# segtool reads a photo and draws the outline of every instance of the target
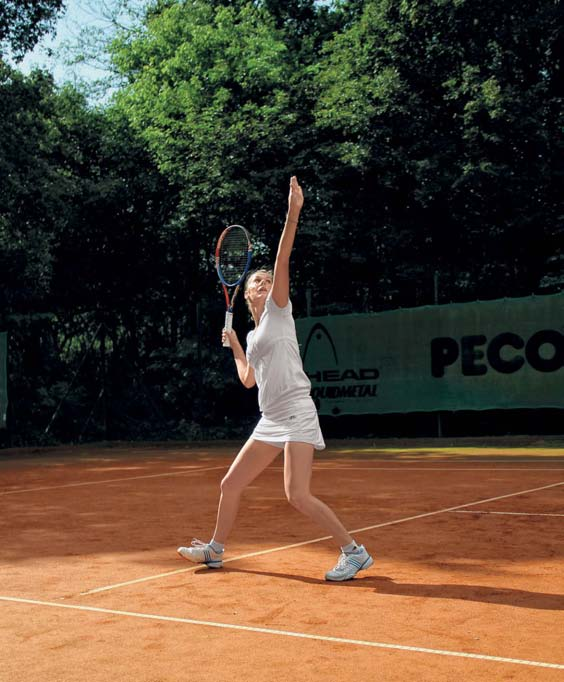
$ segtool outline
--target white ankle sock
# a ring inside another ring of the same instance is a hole
[[[216,541],[212,539],[209,544],[215,553],[220,553],[224,551],[224,544],[219,543]]]
[[[345,554],[352,553],[358,549],[358,546],[354,540],[353,541],[353,542],[348,545],[341,547],[342,552],[347,553]]]

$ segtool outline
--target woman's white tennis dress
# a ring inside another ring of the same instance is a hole
[[[266,300],[265,307],[257,328],[248,334],[246,356],[255,373],[255,377],[258,388],[259,407],[262,415],[251,436],[254,439],[282,448],[286,442],[303,442],[312,444],[317,451],[325,448],[316,408],[310,395],[311,384],[304,371],[300,355],[290,300],[284,308],[280,308],[269,295]]]

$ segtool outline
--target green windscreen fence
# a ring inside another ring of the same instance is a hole
[[[326,415],[531,408],[564,408],[564,294],[423,307],[366,315],[348,315],[304,318],[296,320],[299,342],[305,369],[312,383],[312,394],[320,413]]]
[[[0,428],[6,428],[7,397],[7,332],[0,332]]]

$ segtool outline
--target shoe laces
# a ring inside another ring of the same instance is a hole
[[[192,538],[191,545],[192,547],[201,548],[207,547],[208,543],[205,543],[198,539],[194,538],[193,540]]]
[[[347,568],[347,560],[348,556],[345,552],[341,553],[341,554],[335,567],[335,570],[343,570],[346,566]]]

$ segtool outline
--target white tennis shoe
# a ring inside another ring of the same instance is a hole
[[[212,548],[210,544],[199,541],[201,540],[193,539],[191,543],[191,547],[179,547],[177,550],[178,554],[184,558],[196,563],[202,563],[211,568],[222,568],[223,564],[223,552],[217,552]]]
[[[342,553],[336,565],[333,569],[326,573],[325,579],[329,581],[344,581],[352,579],[360,570],[364,570],[370,567],[374,563],[373,559],[368,553],[362,544],[352,553]]]

